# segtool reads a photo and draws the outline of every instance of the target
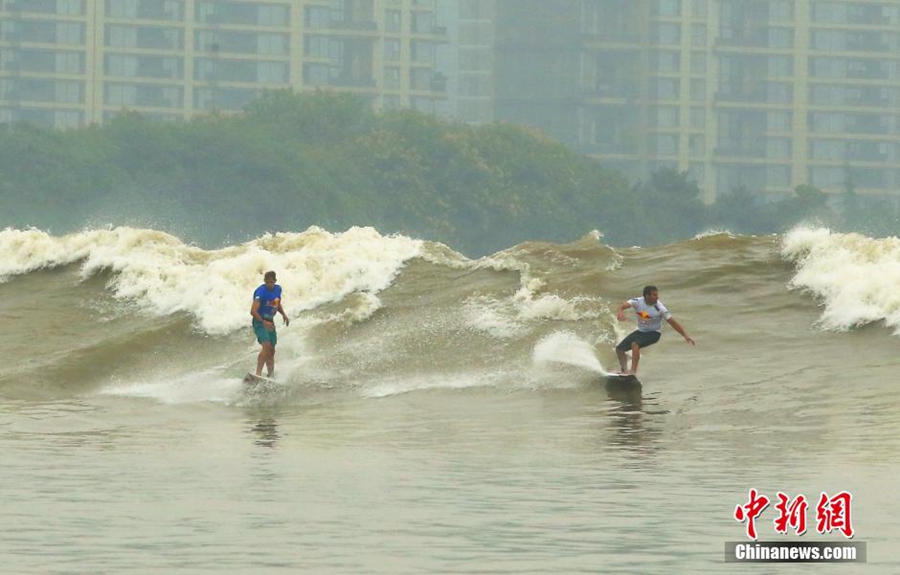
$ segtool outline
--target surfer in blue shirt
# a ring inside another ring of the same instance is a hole
[[[622,373],[636,374],[642,348],[650,346],[659,341],[661,334],[662,319],[665,319],[690,345],[695,345],[694,341],[672,315],[659,299],[658,289],[653,285],[644,287],[643,297],[631,299],[621,303],[617,311],[617,320],[626,321],[625,310],[629,308],[634,308],[637,316],[638,324],[638,329],[631,333],[617,345],[616,350]],[[632,364],[630,373],[627,369],[627,358],[626,351],[632,351]]]
[[[282,287],[276,284],[276,275],[274,271],[267,271],[264,276],[264,283],[254,291],[251,312],[253,329],[262,348],[259,354],[256,371],[256,376],[261,376],[263,365],[267,367],[268,377],[272,377],[274,373],[274,363],[275,347],[277,343],[277,334],[274,322],[276,312],[282,314],[285,326],[289,325],[289,319],[282,307]]]

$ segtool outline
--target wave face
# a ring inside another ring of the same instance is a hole
[[[596,231],[570,244],[528,243],[473,261],[443,245],[358,227],[336,234],[314,227],[300,233],[280,233],[218,250],[201,250],[165,233],[148,229],[115,228],[55,237],[36,229],[0,231],[0,315],[6,328],[0,336],[0,392],[10,397],[91,393],[149,397],[162,401],[243,401],[239,377],[254,365],[258,348],[248,327],[251,295],[268,269],[277,271],[292,325],[279,328],[278,376],[286,384],[278,401],[316,402],[343,395],[378,397],[429,389],[536,390],[581,386],[615,364],[613,345],[633,328],[634,322],[618,323],[614,310],[620,301],[639,295],[643,285],[657,284],[663,301],[699,343],[690,349],[669,326],[659,346],[649,349],[641,371],[659,379],[671,373],[692,373],[719,381],[776,374],[797,357],[827,355],[836,370],[855,360],[840,335],[881,343],[900,332],[900,297],[893,288],[900,276],[900,245],[895,238],[879,239],[799,227],[783,237],[744,237],[717,232],[663,247],[612,249]]]

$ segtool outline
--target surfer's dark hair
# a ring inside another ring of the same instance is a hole
[[[658,292],[658,288],[656,286],[652,285],[648,285],[643,288],[643,296],[645,297],[649,295],[653,292]]]
[[[276,273],[273,271],[267,271],[264,276],[264,279],[267,280],[271,278],[272,280],[276,280]]]

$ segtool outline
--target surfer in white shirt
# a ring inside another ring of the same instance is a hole
[[[617,311],[617,319],[624,322],[626,318],[624,312],[629,308],[634,308],[637,316],[638,329],[631,333],[617,345],[616,350],[622,373],[636,374],[640,358],[641,349],[649,346],[659,341],[661,334],[662,320],[665,319],[690,345],[695,345],[694,341],[674,318],[665,306],[659,299],[658,287],[650,285],[644,288],[643,297],[635,298],[622,302]],[[631,371],[627,370],[627,351],[631,351],[632,355]]]

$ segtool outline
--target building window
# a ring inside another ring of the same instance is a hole
[[[304,82],[308,85],[314,86],[327,85],[329,84],[332,76],[332,67],[325,64],[306,64],[304,67]]]
[[[78,45],[84,45],[84,25],[72,23],[57,23],[57,43],[61,44]]]
[[[57,0],[57,13],[63,15],[84,15],[84,7],[83,0]]]
[[[780,103],[787,104],[792,102],[792,85],[784,83],[776,83],[770,82],[766,84],[766,101],[769,103]]]
[[[136,57],[119,55],[109,55],[106,59],[106,75],[113,77],[133,77],[137,76],[138,61]]]
[[[695,52],[691,54],[691,72],[695,74],[706,74],[707,70],[707,57],[705,53],[699,52]]]
[[[658,128],[666,129],[671,128],[677,128],[679,124],[679,110],[677,107],[667,106],[661,106],[656,109],[657,116],[657,120],[656,124]]]
[[[788,138],[767,138],[766,149],[766,157],[770,159],[786,159],[790,157],[791,153],[791,140]]]
[[[669,100],[678,99],[679,95],[679,85],[678,80],[662,78],[655,80],[655,92],[658,100]]]
[[[793,0],[770,0],[769,5],[769,21],[793,21]]]
[[[83,72],[82,61],[82,55],[79,53],[68,52],[66,53],[56,53],[56,66],[55,68],[57,73],[77,74]]]
[[[310,6],[306,8],[306,27],[312,29],[326,29],[330,27],[330,12],[327,7]]]
[[[707,4],[707,0],[692,0],[692,14],[695,19],[705,19],[707,16],[707,12],[708,8]]]
[[[434,15],[430,12],[418,12],[412,14],[412,33],[429,33],[432,31],[434,24]]]
[[[657,12],[659,17],[679,17],[681,12],[680,0],[657,0]]]
[[[386,32],[393,33],[401,32],[402,22],[402,13],[398,10],[385,10],[385,28]]]
[[[656,65],[658,73],[678,73],[680,69],[680,52],[661,51],[656,54]]]
[[[278,62],[260,62],[257,66],[257,79],[259,83],[276,84],[282,84],[287,82],[287,67],[284,63]]]
[[[791,48],[793,45],[793,30],[788,28],[772,27],[768,31],[768,47],[773,48]]]
[[[705,136],[699,135],[694,134],[689,136],[689,152],[691,157],[704,156],[705,154]]]
[[[116,18],[135,18],[137,15],[137,0],[106,0],[106,14],[111,17]]]
[[[401,44],[400,40],[388,39],[384,39],[384,60],[393,62],[401,60]]]
[[[698,47],[706,46],[707,40],[707,29],[706,25],[700,24],[695,24],[691,26],[692,36],[692,45]]]
[[[829,30],[814,30],[812,34],[813,44],[813,48],[820,50],[844,50],[846,43],[844,33],[839,31]]]
[[[286,36],[279,34],[260,34],[258,37],[258,45],[257,50],[259,54],[268,55],[287,55],[289,50]]]
[[[307,57],[318,58],[328,58],[328,45],[329,41],[327,37],[323,36],[318,36],[306,35],[305,40],[305,51]]]
[[[690,84],[691,93],[690,94],[690,98],[692,102],[705,102],[707,98],[706,93],[706,80],[692,80]]]
[[[677,24],[661,23],[656,27],[656,40],[659,45],[676,45],[680,44],[680,28]]]
[[[82,86],[80,82],[74,82],[58,81],[56,84],[56,99],[58,102],[69,103],[81,103],[82,99]]]
[[[845,128],[845,115],[838,113],[812,113],[810,119],[811,131],[823,133],[828,133],[843,132]]]
[[[432,77],[431,69],[414,68],[410,70],[410,88],[414,90],[429,90]]]
[[[690,127],[693,129],[704,129],[706,125],[706,109],[699,107],[692,107],[690,110]]]
[[[290,18],[290,9],[288,6],[272,5],[261,5],[258,9],[258,24],[262,26],[284,27],[288,25]]]
[[[815,167],[810,169],[810,180],[812,185],[821,188],[835,188],[842,187],[847,180],[847,170],[842,167]]]
[[[793,61],[791,57],[785,56],[772,56],[767,59],[768,76],[773,77],[788,77],[793,75]]]
[[[831,140],[812,140],[809,152],[811,159],[819,160],[842,161],[845,157],[846,151],[845,146],[843,141]]]
[[[434,58],[434,45],[429,42],[412,41],[411,44],[411,59],[416,62],[433,62]]]
[[[130,85],[123,85],[113,84],[106,86],[106,103],[112,105],[118,105],[122,106],[129,105],[133,105],[136,101],[136,86]]]
[[[651,136],[651,148],[656,155],[676,155],[678,152],[678,137],[673,134],[656,134],[655,136]]]
[[[791,130],[791,113],[787,112],[773,112],[767,112],[767,130],[775,132],[783,131],[786,132]]]
[[[390,90],[400,90],[401,71],[400,68],[392,67],[386,67],[384,74],[384,88]]]
[[[137,47],[138,30],[132,27],[112,26],[107,26],[107,45],[113,47],[118,47],[133,48]]]

